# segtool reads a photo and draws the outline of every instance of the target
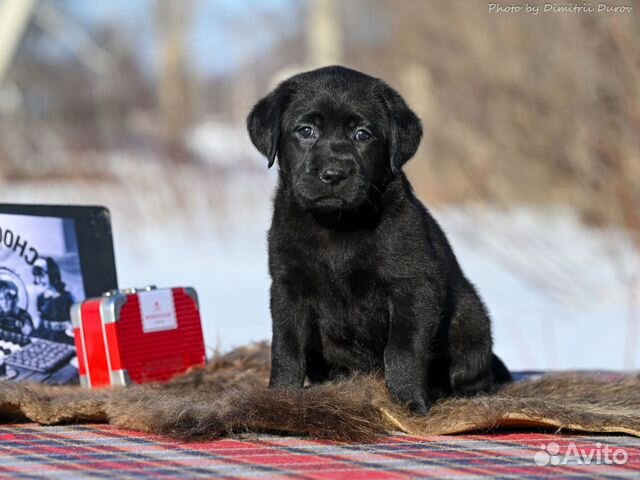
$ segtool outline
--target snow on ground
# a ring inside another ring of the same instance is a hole
[[[630,314],[630,275],[640,267],[640,258],[622,232],[594,231],[581,225],[572,211],[566,209],[540,210],[517,208],[507,211],[499,211],[480,207],[473,209],[445,209],[434,213],[448,233],[468,277],[475,283],[489,308],[494,322],[495,349],[513,369],[538,369],[599,368],[617,369],[638,367],[640,361],[634,353],[638,350],[637,336],[627,328]],[[637,321],[638,303],[634,307]]]
[[[267,269],[266,233],[270,220],[275,171],[211,172],[192,167],[168,168],[124,156],[113,159],[112,170],[125,173],[117,184],[70,183],[58,181],[4,185],[0,190],[0,202],[102,204],[111,208],[120,287],[156,284],[160,286],[193,285],[200,295],[207,345],[226,349],[254,340],[269,339],[271,330],[268,303],[269,279]],[[627,368],[639,367],[637,336],[627,328],[630,310],[627,278],[639,264],[638,257],[622,233],[593,231],[581,225],[569,209],[538,210],[518,207],[505,211],[479,206],[471,208],[444,208],[432,212],[445,229],[469,278],[477,285],[494,319],[495,350],[512,369]]]

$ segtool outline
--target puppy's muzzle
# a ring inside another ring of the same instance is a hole
[[[345,169],[337,167],[330,167],[326,168],[320,172],[320,179],[325,183],[333,185],[337,185],[350,176],[351,172],[350,172]]]

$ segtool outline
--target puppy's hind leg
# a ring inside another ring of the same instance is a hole
[[[490,352],[488,364],[486,361],[486,352],[472,352],[464,358],[466,359],[456,362],[452,362],[452,367],[450,371],[450,380],[452,389],[455,395],[468,396],[483,392],[487,392],[494,391],[503,384],[510,382],[512,378],[511,374],[503,362],[494,354]]]
[[[450,325],[449,336],[449,354],[450,364],[449,377],[451,389],[455,395],[471,395],[481,392],[491,390],[494,384],[491,330],[489,317],[477,294],[473,290],[459,297]]]
[[[496,355],[492,353],[492,367],[494,382],[499,384],[509,382],[513,380],[513,378],[510,372],[507,367],[501,359]]]

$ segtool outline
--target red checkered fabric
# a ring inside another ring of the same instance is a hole
[[[236,478],[365,479],[430,478],[477,478],[481,477],[540,478],[563,476],[596,478],[629,477],[637,478],[640,474],[640,439],[622,436],[578,436],[525,433],[419,437],[400,435],[383,437],[373,444],[350,444],[271,436],[254,436],[197,443],[184,443],[162,437],[145,435],[104,425],[88,425],[43,427],[32,424],[19,424],[0,427],[0,478],[119,478]]]

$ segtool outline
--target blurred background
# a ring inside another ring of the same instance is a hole
[[[640,6],[628,0],[632,12],[545,12],[541,1],[539,15],[490,11],[488,3],[435,0],[91,0],[0,0],[0,202],[102,204],[112,211],[120,286],[193,285],[201,295],[207,345],[223,349],[270,337],[266,240],[276,174],[251,146],[243,122],[251,106],[283,78],[303,70],[331,64],[343,64],[383,78],[402,93],[424,122],[426,134],[419,152],[406,168],[416,191],[448,233],[465,270],[485,299],[493,318],[496,350],[512,369],[605,368],[632,369],[640,367]]]

